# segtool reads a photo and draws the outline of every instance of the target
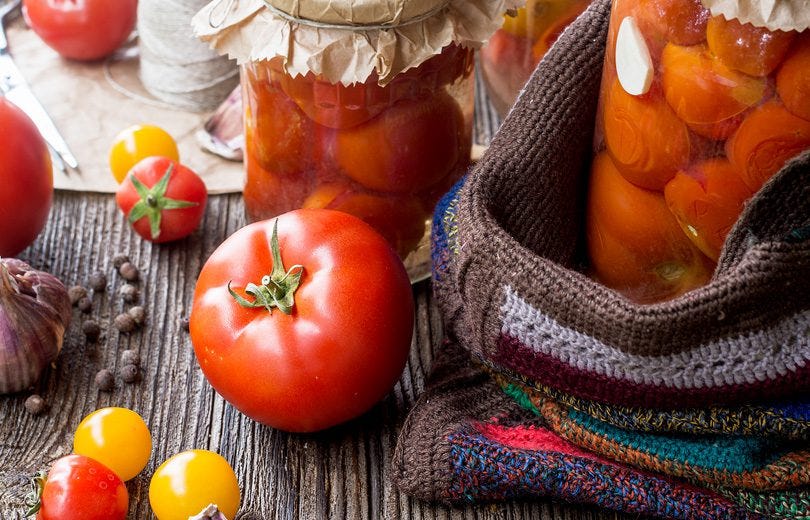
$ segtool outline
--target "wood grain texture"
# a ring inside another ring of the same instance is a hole
[[[238,520],[313,519],[516,520],[539,519],[585,520],[628,519],[633,517],[581,507],[544,502],[510,502],[463,508],[453,508],[420,502],[399,493],[388,480],[391,459],[401,423],[423,389],[434,352],[442,339],[442,323],[427,281],[413,287],[416,304],[416,327],[408,364],[392,393],[363,417],[326,432],[308,435],[287,434],[258,424],[240,414],[218,396],[203,378],[181,320],[189,310],[196,277],[208,256],[226,237],[245,224],[240,195],[212,196],[201,228],[185,241],[159,246],[143,241],[129,229],[111,196],[58,192],[46,230],[21,258],[60,277],[67,285],[86,284],[90,275],[99,269],[108,275],[107,291],[93,295],[93,309],[88,316],[75,310],[62,353],[34,390],[49,402],[49,412],[34,418],[25,411],[23,401],[31,392],[0,398],[0,519],[23,519],[27,477],[72,450],[72,431],[85,415],[105,405],[131,408],[142,415],[153,433],[152,459],[143,473],[128,483],[132,519],[153,519],[148,502],[149,477],[165,458],[189,448],[204,448],[220,452],[234,466],[244,495]],[[147,326],[129,335],[119,334],[112,325],[112,318],[127,307],[116,294],[123,281],[114,271],[111,260],[118,253],[126,253],[141,270],[140,301],[147,309]],[[476,107],[476,141],[486,145],[500,122],[482,95],[479,80]],[[142,382],[126,386],[117,374],[123,350],[138,349],[142,359]],[[111,393],[98,392],[92,381],[101,367],[116,371],[116,390]],[[103,328],[102,338],[94,344],[87,344],[81,331],[82,320],[95,318]]]
[[[148,501],[148,478],[160,463],[173,454],[189,448],[206,448],[222,453],[235,467],[244,495],[239,519],[505,519],[601,519],[619,516],[594,510],[541,503],[499,504],[461,509],[423,504],[398,493],[389,482],[390,461],[399,428],[423,387],[435,347],[441,343],[441,320],[427,282],[414,286],[417,324],[409,362],[393,392],[369,413],[346,425],[315,435],[291,435],[268,428],[247,419],[216,395],[202,375],[180,321],[189,308],[196,276],[207,257],[224,238],[244,224],[241,198],[236,195],[212,197],[202,229],[180,243],[157,246],[141,240],[129,230],[110,196],[58,193],[48,226],[35,244],[20,256],[35,266],[49,270],[69,284],[84,284],[96,269],[106,272],[109,282],[106,292],[93,295],[93,312],[85,316],[75,309],[62,354],[35,389],[51,406],[44,416],[33,417],[24,410],[23,402],[28,393],[0,398],[0,510],[3,519],[22,518],[26,477],[71,451],[71,433],[83,416],[100,407],[114,405],[134,409],[144,417],[154,434],[154,450],[147,470],[128,484],[131,497],[131,519],[152,519]],[[126,253],[141,270],[141,303],[147,308],[147,326],[131,335],[120,335],[111,325],[112,318],[126,307],[116,293],[123,282],[112,267],[112,259],[119,252]],[[99,393],[93,383],[94,374],[103,367],[118,371],[122,351],[135,348],[142,354],[143,380],[130,386],[117,379],[114,393]],[[96,344],[87,344],[80,330],[81,322],[90,317],[99,321],[105,333]]]

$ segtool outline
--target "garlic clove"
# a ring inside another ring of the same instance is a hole
[[[619,82],[627,93],[633,95],[641,95],[648,92],[652,84],[654,69],[650,53],[645,39],[633,17],[627,16],[621,22],[617,36],[615,53],[616,69]]]
[[[66,288],[59,279],[50,274],[35,270],[22,261],[14,259],[0,259],[0,394],[19,392],[32,386],[39,378],[44,368],[56,358],[63,344],[64,335],[71,318],[71,308]]]

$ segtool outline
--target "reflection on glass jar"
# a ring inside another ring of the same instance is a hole
[[[505,15],[503,25],[480,51],[480,63],[489,96],[495,109],[503,117],[512,105],[537,64],[562,32],[590,4],[590,0],[528,0],[525,7],[518,9],[516,16]]]
[[[766,29],[711,15],[699,0],[614,0],[605,58],[595,138],[595,156],[591,172],[586,230],[593,276],[633,300],[644,303],[670,299],[709,282],[726,237],[740,215],[746,201],[792,157],[810,146],[810,34]]]
[[[330,83],[312,74],[293,77],[285,72],[280,59],[248,63],[242,67],[247,172],[244,196],[249,221],[263,220],[297,208],[326,208],[340,210],[362,218],[388,239],[406,263],[413,279],[426,275],[429,262],[426,236],[433,208],[441,195],[463,174],[469,163],[472,127],[473,89],[472,77],[473,59],[471,50],[452,45],[419,66],[400,73],[386,85],[380,87],[374,74],[366,82],[349,85]]]

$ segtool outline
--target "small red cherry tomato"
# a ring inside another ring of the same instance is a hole
[[[28,512],[28,516],[36,514],[36,520],[124,520],[127,515],[129,501],[127,489],[121,479],[111,470],[102,464],[88,457],[80,455],[69,455],[56,460],[45,478],[40,477],[34,478],[35,490],[34,503]]]
[[[147,240],[157,243],[162,243],[180,239],[189,235],[197,228],[204,214],[207,200],[207,191],[204,183],[192,170],[164,157],[147,157],[134,166],[118,189],[116,196],[116,201],[137,233]]]

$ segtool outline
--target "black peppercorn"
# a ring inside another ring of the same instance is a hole
[[[119,269],[122,265],[129,262],[130,260],[128,256],[123,254],[117,254],[113,259],[113,265],[115,269]]]
[[[115,386],[114,377],[110,370],[106,369],[100,369],[95,376],[95,383],[99,390],[105,392],[109,392],[113,390]]]
[[[138,289],[133,285],[128,283],[121,286],[118,292],[122,299],[127,303],[135,303],[138,299],[139,293]]]
[[[88,284],[93,291],[98,292],[105,292],[107,284],[107,279],[105,274],[100,271],[96,271],[91,275],[89,279]]]
[[[139,370],[137,365],[129,364],[122,367],[120,371],[121,376],[123,381],[128,384],[137,382],[140,378]]]
[[[114,324],[116,328],[123,333],[128,333],[134,330],[136,325],[134,320],[130,315],[126,313],[118,314],[114,319]]]
[[[77,302],[77,306],[81,312],[85,313],[89,313],[92,308],[92,302],[89,297],[85,296]]]
[[[76,285],[78,286],[73,286],[68,289],[68,293],[69,299],[72,305],[76,305],[81,299],[87,297],[87,292],[86,288]]]
[[[130,281],[137,281],[139,278],[139,271],[137,267],[133,264],[129,262],[126,262],[118,268],[120,274],[125,280]]]
[[[133,319],[137,325],[144,325],[146,317],[144,307],[140,306],[136,306],[129,309],[128,313]]]
[[[46,407],[46,403],[42,397],[36,394],[31,395],[25,400],[24,405],[25,409],[31,414],[36,416],[41,414],[45,411]]]
[[[126,350],[122,352],[121,361],[123,365],[131,365],[140,366],[140,358],[138,352],[134,350]]]
[[[82,330],[86,337],[88,341],[94,341],[99,338],[101,333],[101,329],[99,325],[96,321],[92,320],[88,320],[82,323]]]

